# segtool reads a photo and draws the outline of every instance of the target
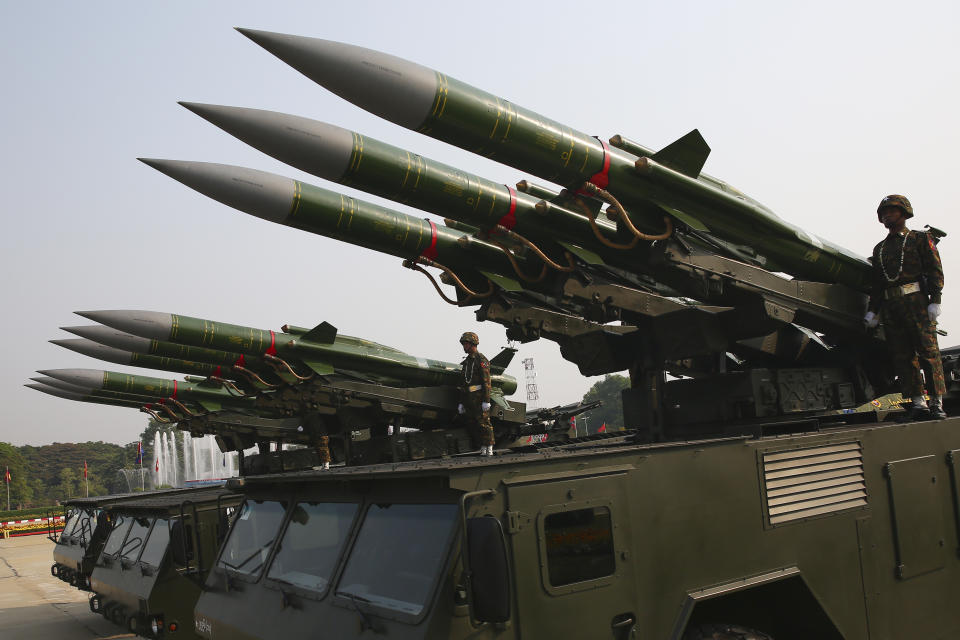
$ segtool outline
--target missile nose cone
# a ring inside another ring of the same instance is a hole
[[[90,387],[84,387],[84,388],[69,384],[57,379],[49,377],[34,377],[30,379],[48,387],[55,388],[60,390],[67,391],[72,393],[85,394],[92,392],[94,389]]]
[[[186,102],[179,103],[186,108],[249,145],[287,164],[326,179],[336,181],[347,171],[355,146],[353,133],[336,126],[302,117],[265,110]]]
[[[135,353],[147,353],[151,345],[151,340],[119,331],[103,325],[86,325],[82,326],[59,327],[65,331],[100,344]]]
[[[132,354],[83,338],[75,338],[77,339],[51,340],[49,342],[87,356],[97,359],[124,365],[131,364]]]
[[[337,95],[370,112],[407,128],[417,128],[432,111],[438,88],[438,73],[431,69],[391,55],[357,46],[332,41],[257,30],[238,28],[241,33],[300,72]]]
[[[105,375],[104,371],[88,369],[58,369],[56,370],[43,370],[37,372],[42,374],[73,385],[79,387],[95,389],[102,389]]]
[[[168,313],[138,310],[103,310],[101,311],[77,311],[76,314],[117,330],[145,338],[163,340],[168,339],[173,325],[172,316]]]
[[[211,163],[139,158],[139,160],[187,186],[230,207],[273,222],[282,222],[290,213],[294,199],[295,182],[291,179],[260,171],[235,166]]]
[[[63,390],[54,388],[41,384],[26,384],[23,386],[54,396],[74,400],[78,400],[82,398],[82,394],[70,392]]]

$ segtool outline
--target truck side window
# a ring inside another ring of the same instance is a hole
[[[549,579],[552,586],[560,586],[589,580],[611,575],[615,572],[615,562],[610,509],[606,507],[594,507],[578,510],[555,513],[546,516],[544,520],[544,533]]]

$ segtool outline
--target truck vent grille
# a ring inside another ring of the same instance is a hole
[[[840,444],[786,451],[763,453],[763,472],[766,494],[767,517],[770,524],[774,525],[795,520],[839,511],[866,505],[867,501],[861,446],[859,442]]]

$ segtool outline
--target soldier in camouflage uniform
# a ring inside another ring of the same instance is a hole
[[[944,376],[936,332],[936,320],[940,313],[941,294],[944,282],[942,264],[933,237],[928,233],[908,230],[904,224],[914,213],[907,198],[901,195],[889,195],[882,200],[877,210],[878,218],[889,231],[888,236],[873,249],[874,280],[867,313],[864,320],[868,327],[875,327],[882,317],[886,337],[904,398],[913,399],[909,414],[910,419],[945,418],[941,398],[946,392]],[[929,408],[924,398],[924,383],[920,373],[921,366],[925,373],[930,402]]]
[[[477,350],[479,342],[477,334],[470,332],[465,332],[460,339],[466,358],[462,361],[463,384],[461,388],[461,401],[458,407],[458,412],[465,416],[468,430],[475,445],[480,445],[480,456],[492,456],[494,443],[493,429],[489,417],[491,389],[490,364],[486,357]]]

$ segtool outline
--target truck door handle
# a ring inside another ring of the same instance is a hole
[[[629,627],[634,625],[636,621],[633,614],[622,614],[614,618],[610,626],[614,629],[619,629]]]

